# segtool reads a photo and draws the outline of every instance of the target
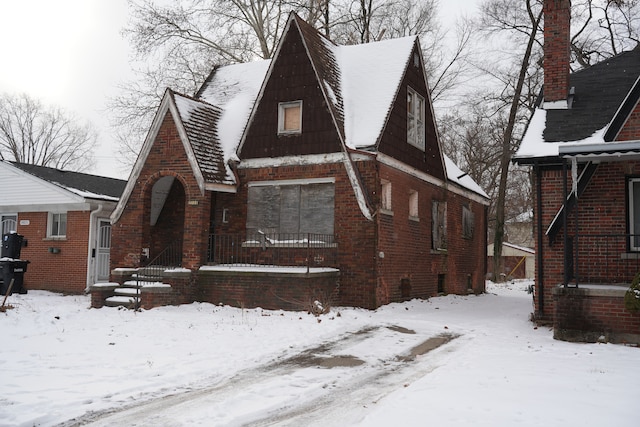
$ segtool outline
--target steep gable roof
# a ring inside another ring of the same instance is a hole
[[[223,150],[219,141],[217,129],[221,112],[219,108],[201,101],[198,101],[176,93],[172,93],[176,108],[190,147],[191,147],[196,164],[192,165],[198,169],[205,182],[213,182],[221,184],[234,184],[235,180],[232,173],[228,168],[225,161]]]
[[[571,108],[567,109],[536,109],[532,117],[520,147],[514,158],[518,162],[527,163],[535,159],[558,158],[560,146],[599,146],[606,144],[617,145],[613,141],[631,110],[622,106],[636,104],[640,98],[640,49],[631,50],[574,73],[570,77],[570,85],[575,88]],[[621,118],[621,113],[626,116]]]
[[[35,165],[16,162],[9,162],[15,167],[29,174],[62,188],[84,198],[101,200],[116,201],[119,199],[126,185],[126,181],[118,179],[82,173]]]
[[[253,108],[260,89],[272,60],[262,60],[247,63],[235,64],[215,68],[205,82],[196,95],[197,98],[217,107],[221,112],[217,124],[217,133],[226,164],[230,160],[237,160],[236,152]]]

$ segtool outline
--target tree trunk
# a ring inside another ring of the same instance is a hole
[[[530,0],[527,0],[527,7],[532,23],[532,31],[529,37],[526,50],[522,61],[513,99],[511,104],[508,122],[503,135],[501,162],[501,169],[498,193],[498,198],[496,202],[496,210],[493,261],[493,281],[502,281],[501,275],[502,267],[502,245],[504,241],[505,205],[507,179],[512,152],[511,147],[512,135],[516,120],[516,115],[519,105],[527,70],[529,66],[531,54],[534,45],[539,23],[542,17],[542,9],[535,18],[531,9]]]

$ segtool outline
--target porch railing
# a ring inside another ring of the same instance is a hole
[[[570,276],[579,284],[629,284],[640,270],[640,250],[635,251],[631,249],[640,246],[640,235],[620,234],[580,234],[569,239],[571,246],[569,253],[569,263],[564,267],[570,269]]]
[[[208,262],[212,264],[230,264],[242,266],[258,265],[263,266],[301,266],[309,268],[314,267],[337,267],[337,245],[333,234],[297,233],[269,233],[258,232],[245,234],[225,235],[210,235],[208,245]]]

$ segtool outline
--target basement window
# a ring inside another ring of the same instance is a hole
[[[299,134],[302,130],[302,100],[298,101],[279,103],[278,110],[278,134]]]

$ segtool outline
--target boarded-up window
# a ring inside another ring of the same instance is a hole
[[[433,201],[432,206],[432,249],[437,250],[446,250],[447,246],[446,241],[446,217],[447,211],[446,202],[437,201]]]
[[[463,232],[463,237],[471,239],[474,233],[475,221],[474,214],[469,207],[463,206],[462,216]]]
[[[311,183],[309,184],[287,185],[250,185],[248,191],[247,222],[247,230],[251,232],[278,233],[303,233],[334,234],[334,183]]]
[[[278,133],[300,133],[302,124],[302,101],[295,101],[293,102],[279,103],[278,120]]]

